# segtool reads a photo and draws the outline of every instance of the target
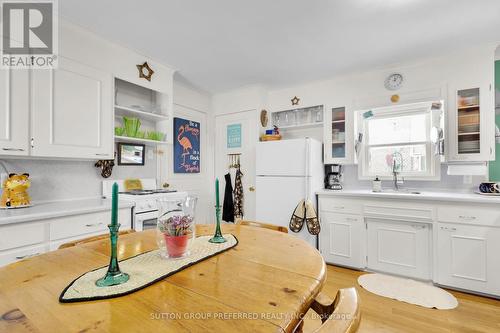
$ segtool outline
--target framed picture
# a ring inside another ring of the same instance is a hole
[[[173,148],[174,173],[200,173],[200,123],[198,122],[180,118],[174,118],[174,150]]]
[[[118,165],[129,166],[136,166],[145,164],[145,144],[123,143],[117,143],[117,155]]]

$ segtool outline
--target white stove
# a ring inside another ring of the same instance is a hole
[[[111,198],[112,192],[112,187],[115,182],[119,185],[119,200],[133,202],[135,205],[133,211],[132,222],[133,228],[137,231],[156,228],[158,213],[158,208],[157,199],[170,199],[174,200],[179,199],[183,199],[189,195],[185,192],[180,192],[162,189],[157,189],[155,179],[140,179],[144,190],[125,191],[124,180],[104,180],[102,184],[103,198]]]

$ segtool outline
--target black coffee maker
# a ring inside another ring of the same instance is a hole
[[[342,176],[342,165],[336,164],[328,164],[326,165],[325,166],[325,176],[324,185],[325,189],[336,190],[342,190],[341,180]]]

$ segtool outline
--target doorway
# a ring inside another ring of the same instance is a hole
[[[221,198],[224,197],[225,182],[224,177],[229,171],[229,167],[231,163],[230,154],[238,154],[241,172],[243,173],[242,181],[243,187],[243,219],[255,220],[255,150],[259,131],[256,110],[250,110],[241,112],[216,116],[215,123],[216,130],[215,147],[215,173],[221,184]],[[233,180],[233,189],[234,187],[234,178]]]

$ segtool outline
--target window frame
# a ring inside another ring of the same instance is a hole
[[[358,178],[361,180],[372,180],[377,176],[382,180],[392,180],[393,176],[392,173],[387,174],[373,173],[369,171],[369,154],[370,148],[398,146],[412,146],[425,145],[427,172],[401,172],[399,175],[407,180],[418,180],[427,181],[440,180],[440,156],[433,154],[433,145],[430,139],[430,132],[432,128],[440,124],[433,124],[432,107],[431,109],[432,102],[417,103],[377,108],[369,110],[358,110],[356,119],[357,121],[358,132],[363,134],[363,139],[360,148],[358,163]],[[393,118],[398,116],[409,116],[419,114],[425,114],[426,120],[426,128],[425,141],[412,142],[408,141],[369,145],[369,137],[368,124],[370,120],[376,119]],[[365,119],[362,114],[371,110],[375,115]]]

